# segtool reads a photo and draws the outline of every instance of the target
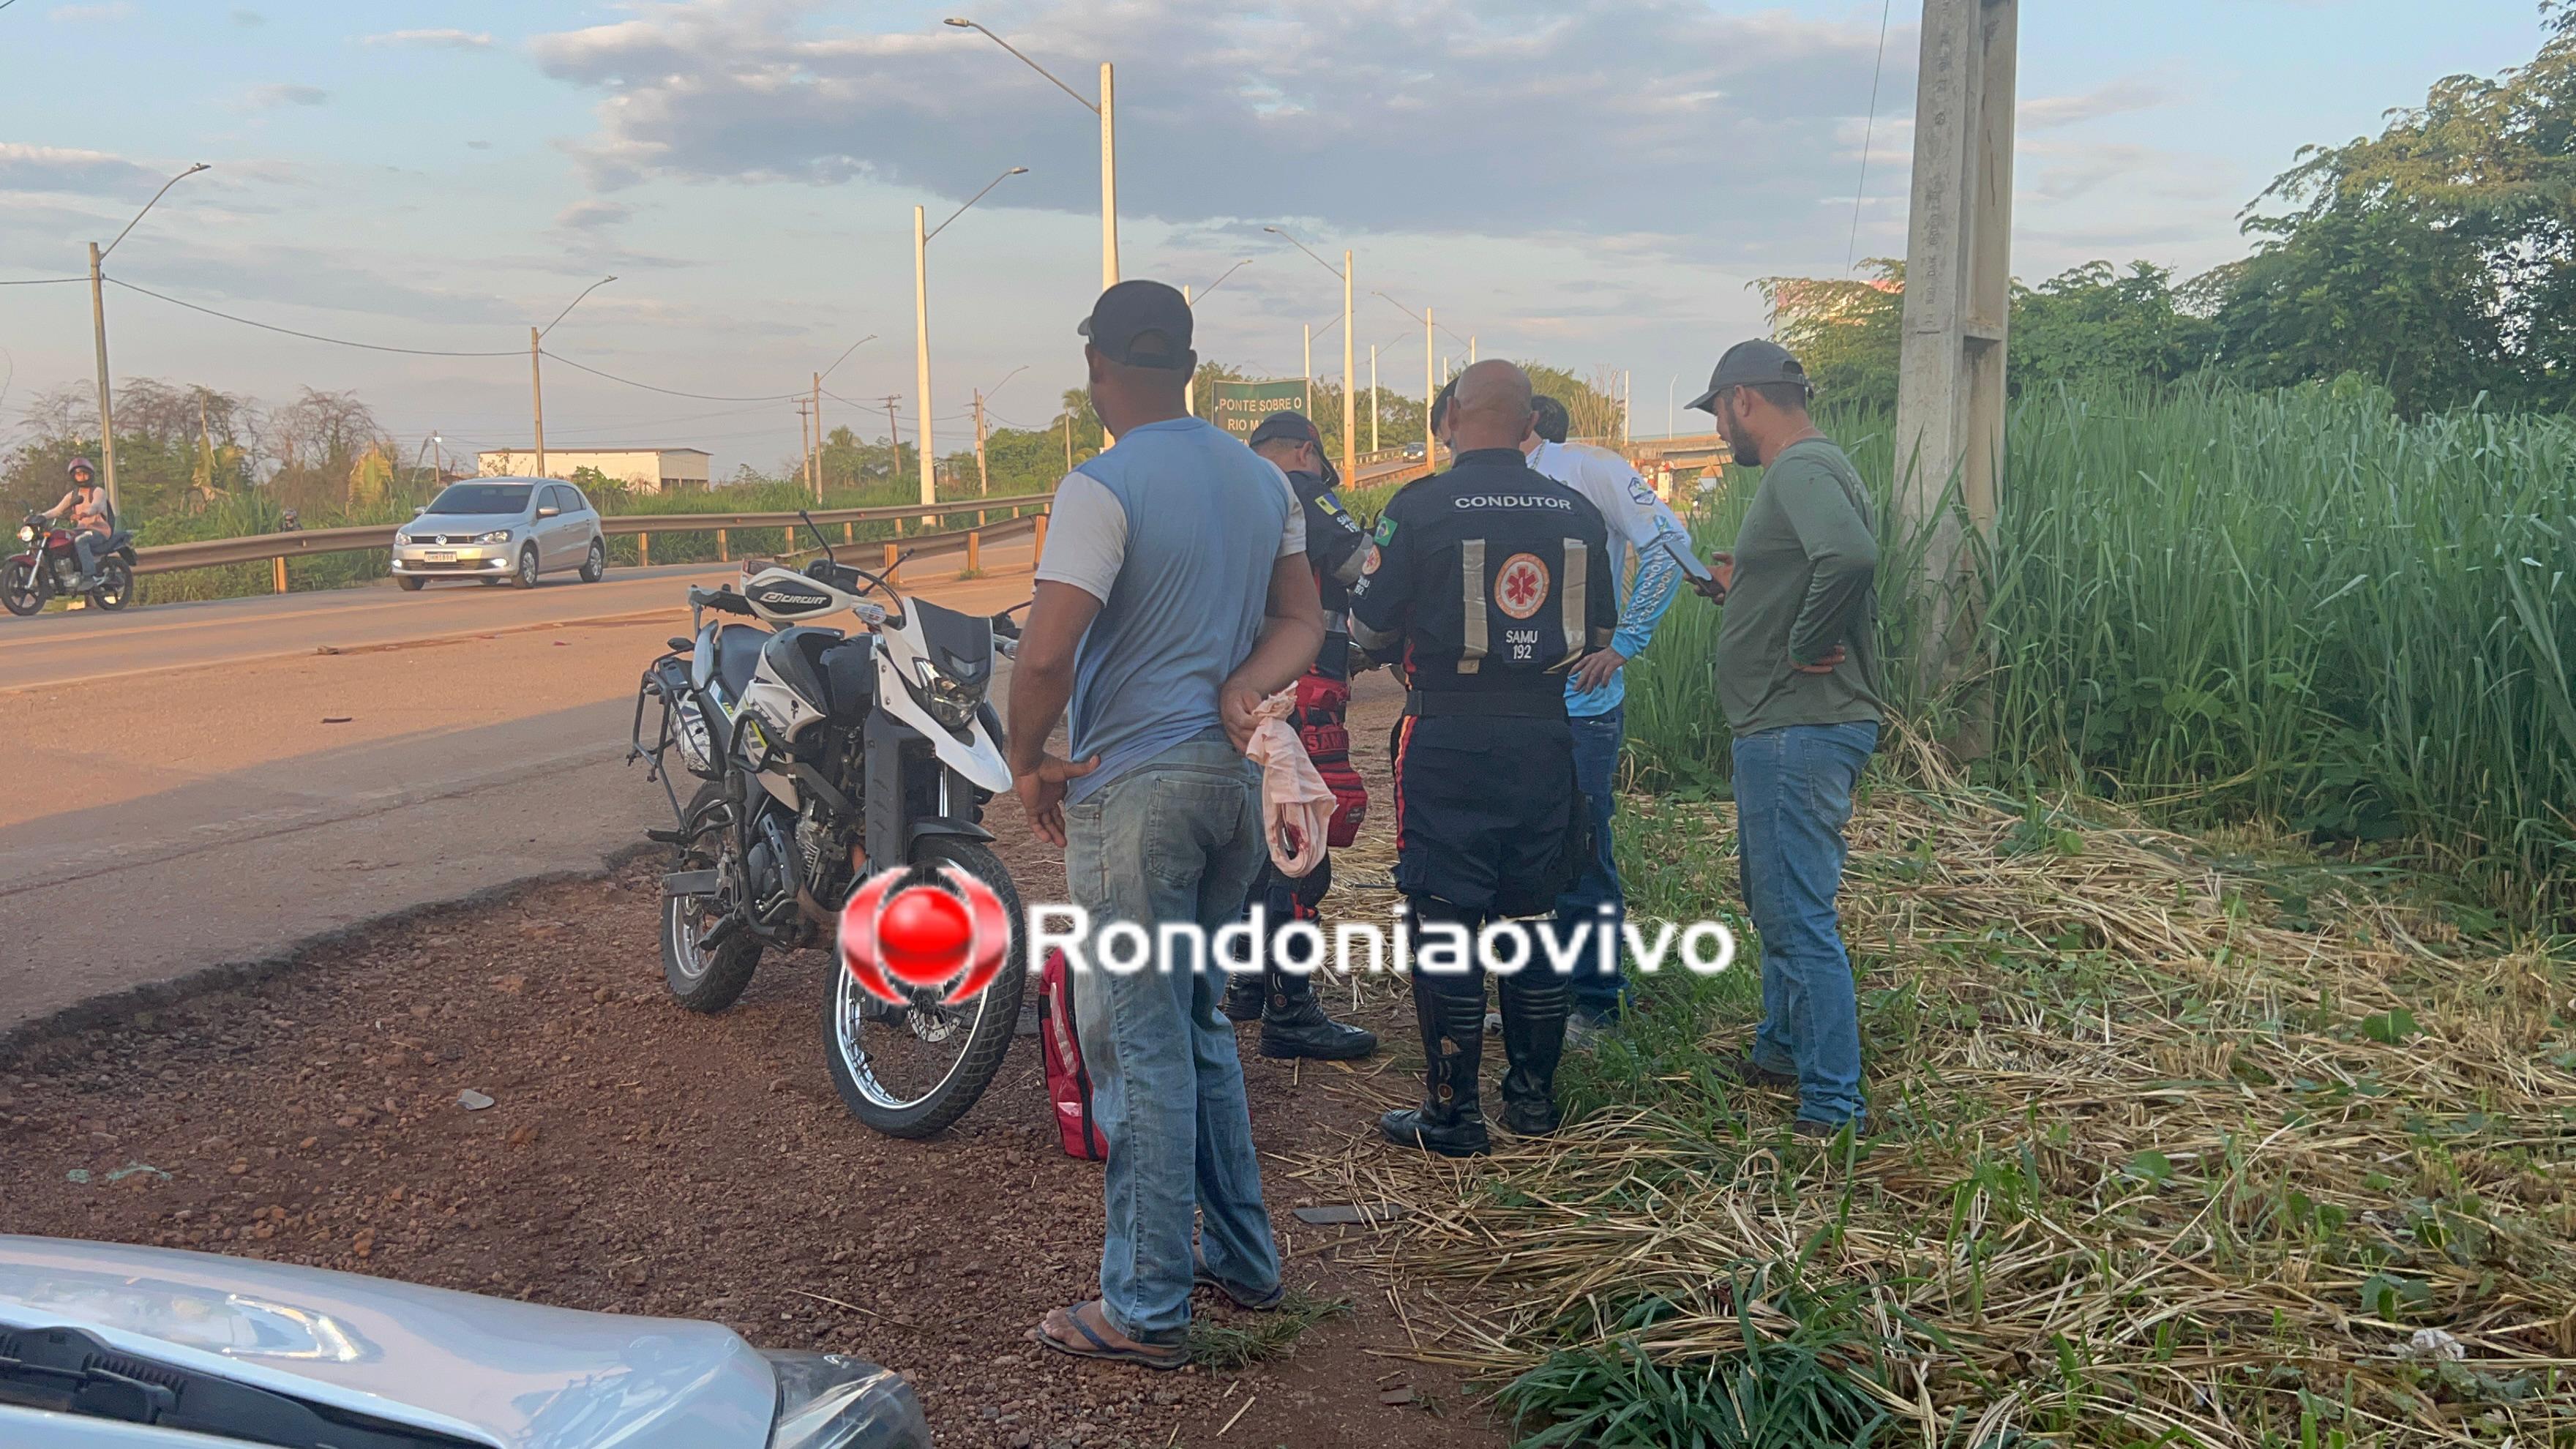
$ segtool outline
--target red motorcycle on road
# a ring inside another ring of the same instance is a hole
[[[108,611],[122,610],[133,598],[135,554],[130,531],[116,530],[110,534],[93,578],[82,574],[73,532],[36,512],[25,519],[16,535],[29,549],[0,563],[0,605],[19,617],[36,614],[55,596],[85,595],[91,606]]]

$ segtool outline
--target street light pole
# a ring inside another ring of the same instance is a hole
[[[210,168],[208,163],[197,163],[168,180],[103,250],[95,241],[88,244],[90,290],[92,294],[97,397],[101,429],[101,466],[111,514],[119,510],[118,475],[113,431],[111,390],[103,300],[102,261],[134,228],[168,190],[186,178]]]
[[[1120,280],[1117,231],[1114,117],[1114,78],[1112,64],[1104,61],[1100,66],[1098,115],[1100,122],[1100,139],[1102,210],[1102,282],[1104,291]]]
[[[936,504],[931,415],[932,403],[926,280],[926,248],[929,241],[1008,177],[1027,173],[1026,166],[1007,169],[966,201],[936,228],[925,229],[926,211],[916,204],[913,229],[916,282],[916,397],[919,503],[925,506]]]
[[[1371,453],[1379,451],[1379,421],[1380,415],[1377,367],[1378,344],[1372,344],[1370,351],[1371,361]]]
[[[1353,327],[1352,320],[1352,253],[1346,248],[1343,267],[1343,375],[1341,436],[1342,444],[1342,473],[1346,480],[1356,480],[1356,411]]]
[[[916,281],[916,419],[919,502],[926,506],[936,503],[932,455],[931,382],[926,285],[926,254],[925,211],[920,205],[915,205],[913,234]]]
[[[1099,116],[1102,193],[1102,290],[1115,285],[1120,279],[1116,222],[1116,204],[1113,66],[1105,61],[1101,64],[1098,102],[1086,98],[975,20],[951,16],[942,22],[947,26],[978,31]]]
[[[550,476],[546,473],[546,449],[543,430],[541,368],[541,340],[593,291],[618,279],[613,273],[583,290],[542,329],[532,325],[530,347],[532,386],[532,411],[536,477]]]
[[[1311,422],[1312,398],[1311,393],[1312,379],[1311,343],[1312,323],[1304,324],[1303,335],[1304,343],[1302,379],[1304,384],[1303,408]]]
[[[1434,371],[1435,340],[1434,335],[1434,308],[1427,305],[1424,312],[1425,332],[1426,398],[1426,424],[1425,461],[1428,468],[1437,470],[1437,445],[1436,430],[1432,425],[1432,407],[1437,394],[1437,382]]]

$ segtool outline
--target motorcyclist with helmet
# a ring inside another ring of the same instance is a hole
[[[51,522],[69,515],[73,528],[73,540],[82,577],[76,592],[98,587],[98,566],[114,529],[113,508],[99,484],[94,466],[87,457],[74,457],[66,467],[73,486],[54,507],[40,515]]]

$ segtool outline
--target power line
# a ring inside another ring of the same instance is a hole
[[[483,352],[419,349],[362,342],[326,336],[256,321],[181,300],[110,276],[102,279],[112,284],[183,308],[262,330],[335,345],[397,354],[465,358],[514,357],[520,355],[516,350]]]
[[[0,281],[0,285],[41,285],[79,282],[87,279],[83,277],[62,277],[64,278],[23,279]]]
[[[789,400],[801,396],[803,392],[763,395],[710,395],[665,388],[611,374],[541,348],[544,356],[556,360],[583,372],[614,382],[665,395],[708,401],[741,402],[771,402]],[[512,353],[492,355],[517,355]]]
[[[1865,187],[1871,140],[1874,134],[1874,122],[1884,58],[1884,49],[1892,0],[1883,0],[1882,16],[1869,110],[1866,121],[1850,233],[1847,241],[1846,274],[1850,272],[1856,252],[1856,238]]]

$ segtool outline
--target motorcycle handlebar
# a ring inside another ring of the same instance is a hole
[[[710,590],[692,586],[687,597],[692,607],[710,609],[720,612],[749,616],[755,613],[748,601],[728,587]]]

